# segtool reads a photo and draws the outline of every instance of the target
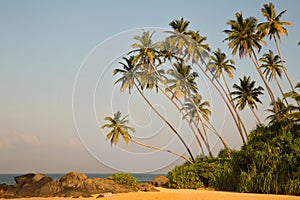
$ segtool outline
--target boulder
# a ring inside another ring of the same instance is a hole
[[[26,182],[32,179],[35,175],[36,174],[30,173],[27,174],[14,177],[14,179],[17,184],[21,184],[21,185]]]
[[[166,184],[168,180],[168,178],[164,176],[157,176],[153,178],[152,183],[155,187],[162,187],[166,186]]]
[[[18,197],[32,197],[37,196],[37,194],[38,190],[46,184],[52,181],[53,181],[53,179],[42,174],[37,174],[29,178],[25,178],[27,179],[22,180],[22,182],[16,185],[17,189],[15,196]]]
[[[63,188],[78,188],[82,185],[85,180],[87,180],[87,176],[84,174],[80,174],[76,172],[70,172],[61,177],[59,181],[60,181],[62,189]]]
[[[58,180],[55,180],[51,181],[42,186],[36,191],[35,196],[42,197],[50,197],[59,196],[57,195],[61,194],[61,184]]]

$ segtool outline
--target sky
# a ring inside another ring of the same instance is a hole
[[[190,0],[182,1],[171,0],[161,1],[124,1],[66,0],[62,1],[52,0],[39,1],[35,0],[0,0],[0,92],[1,96],[0,113],[0,173],[24,173],[31,172],[54,173],[64,173],[70,171],[106,173],[118,171],[148,173],[166,172],[171,168],[184,161],[166,153],[151,151],[131,144],[126,145],[121,142],[119,146],[113,148],[105,139],[105,133],[99,128],[104,122],[103,118],[119,110],[125,115],[129,114],[130,123],[137,129],[136,139],[171,148],[182,153],[185,149],[135,92],[131,95],[120,93],[119,88],[113,85],[117,77],[112,77],[112,71],[117,65],[119,60],[135,41],[131,38],[145,30],[155,31],[158,39],[168,27],[168,22],[182,17],[190,21],[190,29],[199,30],[201,34],[207,36],[207,41],[213,49],[221,48],[229,57],[234,59],[238,68],[234,81],[244,75],[250,75],[260,84],[261,82],[249,59],[241,60],[236,56],[232,57],[226,43],[222,42],[226,35],[221,31],[228,28],[226,22],[234,17],[235,13],[241,11],[245,17],[254,16],[260,21],[265,21],[260,12],[263,4],[270,1],[225,1],[221,0],[203,1]],[[293,23],[293,27],[288,27],[289,36],[284,38],[280,46],[290,76],[295,84],[300,78],[298,57],[300,48],[297,44],[300,39],[300,24],[299,13],[300,1],[296,0],[283,1],[277,0],[274,3],[277,12],[287,9],[282,19]],[[233,127],[227,111],[201,76],[204,96],[212,102],[212,119],[232,148],[240,148],[241,141]],[[159,94],[154,97],[147,93],[156,106],[178,129],[183,130],[185,138],[196,154],[198,151],[186,126],[173,108]],[[245,117],[249,131],[255,127],[255,118],[246,110],[241,113]],[[258,112],[262,119],[267,115],[264,111],[269,105],[266,95]],[[267,40],[269,46],[263,47],[262,52],[275,46]],[[289,87],[284,79],[282,83],[286,91]],[[216,144],[215,151],[221,146]],[[212,144],[216,143],[213,137]]]

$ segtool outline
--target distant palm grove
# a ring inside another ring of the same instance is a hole
[[[227,43],[232,55],[237,55],[241,59],[250,59],[262,82],[261,86],[248,75],[238,78],[233,86],[229,85],[229,79],[233,79],[234,73],[238,68],[234,60],[229,58],[220,48],[212,50],[206,42],[206,38],[197,31],[188,29],[190,22],[182,18],[176,19],[169,23],[171,28],[162,42],[153,42],[152,37],[154,32],[145,31],[139,36],[134,37],[133,48],[114,70],[113,75],[119,76],[114,84],[120,84],[121,92],[127,92],[137,91],[154,112],[176,136],[186,150],[186,154],[182,155],[169,149],[165,149],[136,141],[132,135],[136,130],[129,126],[127,118],[122,116],[121,112],[117,111],[114,116],[104,118],[109,122],[101,127],[111,129],[106,137],[112,144],[116,145],[120,137],[126,142],[133,142],[139,145],[175,155],[185,160],[184,164],[170,171],[168,175],[168,186],[174,188],[187,188],[212,187],[219,190],[300,195],[300,82],[296,84],[291,79],[280,48],[283,38],[288,35],[287,27],[293,23],[281,20],[286,10],[277,13],[273,4],[269,3],[262,6],[261,13],[266,21],[260,22],[254,17],[244,17],[241,12],[237,12],[232,20],[227,21],[228,28],[222,32],[226,35],[223,41]],[[243,144],[240,150],[231,150],[227,143],[210,119],[212,112],[210,108],[210,102],[204,99],[201,94],[201,86],[197,84],[198,73],[208,81],[212,89],[216,91],[226,107],[235,128],[232,132],[232,137],[240,137]],[[194,155],[179,131],[154,106],[144,94],[145,90],[163,94],[180,114],[187,124],[197,143],[201,155]],[[249,132],[245,125],[245,120],[239,113],[245,109],[249,109],[257,123],[256,129]],[[266,110],[268,117],[262,120],[257,113],[258,104],[262,104],[262,95],[267,95],[269,100],[270,108]],[[222,143],[223,147],[218,156],[214,157],[208,138],[211,133]],[[268,43],[274,43],[275,49],[270,49],[266,52],[261,52],[262,46]],[[288,89],[283,89],[282,80],[288,83]]]

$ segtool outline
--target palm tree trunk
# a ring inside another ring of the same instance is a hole
[[[130,141],[138,145],[152,149],[160,151],[167,152],[182,158],[192,164],[194,163],[191,160],[184,156],[178,153],[174,152],[170,150],[165,149],[153,146],[146,144],[143,143],[135,140],[131,138]]]
[[[289,105],[287,100],[284,96],[284,93],[280,85],[276,76],[274,76],[274,78],[279,89],[282,95],[282,96],[286,103],[286,107],[287,106]]]
[[[197,113],[199,117],[199,119],[205,132],[205,135],[207,135],[206,130],[205,126],[206,127],[207,127],[205,123],[203,121],[200,116],[201,116],[200,110],[199,109],[190,95],[189,94],[189,99],[193,104],[193,105],[196,109]],[[225,141],[217,131],[213,125],[208,121],[210,120],[206,120],[209,124],[213,130],[212,131],[221,141],[224,146],[225,149],[228,149],[228,146],[226,142]]]
[[[206,146],[209,153],[210,157],[214,157],[213,156],[210,149],[208,141],[206,141],[201,131],[198,126],[197,126],[195,122],[186,110],[183,104],[174,94],[170,89],[170,91],[174,97],[175,96],[177,100],[181,105],[183,109],[185,109],[186,113],[188,114],[190,118],[193,122],[198,131],[198,132],[202,139],[205,145]],[[173,104],[178,110],[180,113],[181,111],[181,110],[178,106],[173,100],[173,99],[169,97],[163,89],[157,84],[156,85],[156,86]],[[197,135],[189,122],[187,121],[194,135],[195,136],[200,148],[204,155],[204,151],[201,143]],[[155,71],[156,73],[159,77],[161,81],[165,86],[167,88],[168,88],[167,84],[164,82],[161,76],[158,72],[153,64],[151,64],[151,66]],[[172,67],[174,67],[171,61],[170,62]]]
[[[196,63],[200,69],[206,77],[208,79],[218,92],[221,97],[225,103],[227,107],[230,112],[235,123],[241,137],[243,144],[246,144],[246,140],[245,139],[242,131],[236,118],[236,117],[233,112],[230,105],[228,103],[225,97],[224,98],[224,94],[221,91],[209,76],[206,72],[197,61]]]
[[[282,67],[283,65],[283,70],[286,77],[293,92],[295,92],[293,85],[290,78],[287,73],[286,68],[285,68],[282,56],[277,40],[274,34],[272,34],[272,36],[275,42],[277,50],[279,54],[281,62]]]
[[[150,102],[144,95],[137,85],[136,84],[135,82],[135,86],[140,94],[146,102],[151,108],[159,117],[162,121],[163,120],[165,124],[167,124],[170,128],[177,136],[183,144],[185,147],[191,158],[193,163],[195,162],[195,160],[189,148],[183,139],[173,126],[156,110]]]
[[[194,135],[200,148],[202,153],[204,154],[204,150],[200,140],[196,133],[195,129],[194,128],[191,124],[191,122],[187,119],[189,118],[184,117],[185,121],[186,120]],[[181,110],[171,97],[165,93],[165,91],[158,85],[157,84],[158,89],[168,98],[180,113],[181,113]],[[200,132],[199,135],[202,136],[202,132]],[[207,141],[203,140],[204,143],[207,143],[205,142]],[[189,116],[188,112],[187,113]],[[182,103],[181,101],[180,103]]]
[[[256,119],[259,124],[263,124],[262,123],[258,116],[252,107],[249,106],[250,109],[254,115]]]
[[[276,118],[278,118],[277,112],[278,114],[278,109],[274,95],[267,82],[265,79],[265,78],[262,72],[258,63],[258,60],[254,51],[253,50],[252,48],[251,51],[250,50],[249,55],[257,70],[267,90],[270,97],[272,103],[274,107],[275,113]]]
[[[249,134],[242,119],[239,114],[237,110],[235,105],[234,104],[232,97],[230,93],[230,90],[225,77],[222,71],[221,76],[222,74],[222,78],[225,84],[229,98],[229,100],[231,103],[232,107],[234,110],[237,116],[238,120],[240,123],[243,129],[246,136],[246,139],[249,135]]]

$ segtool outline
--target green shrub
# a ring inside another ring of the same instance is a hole
[[[107,179],[112,180],[117,183],[123,185],[124,185],[131,189],[136,190],[137,190],[137,181],[133,176],[129,174],[120,173],[116,173],[112,175],[107,178]]]
[[[237,191],[244,192],[267,193],[300,195],[300,182],[298,177],[300,177],[300,145],[299,128],[293,127],[290,131],[286,131],[280,124],[275,124],[270,126],[260,126],[253,130],[249,136],[247,145],[244,145],[239,153],[238,159],[240,170],[240,177]]]
[[[190,189],[194,189],[204,187],[204,185],[200,179],[199,176],[199,171],[195,165],[191,165],[190,163],[186,163],[184,164],[176,167],[171,171],[169,172],[167,177],[169,179],[167,183],[168,187],[172,188],[181,189],[185,189],[189,188]]]
[[[219,157],[214,159],[208,158],[197,158],[194,164],[186,163],[171,170],[168,175],[169,181],[168,186],[174,188],[187,188],[210,187],[220,190],[259,193],[300,195],[300,125],[295,125],[287,131],[284,124],[276,124],[269,126],[258,126],[255,130],[251,131],[247,144],[243,146],[240,151],[230,151],[230,158],[225,150],[219,152]]]

